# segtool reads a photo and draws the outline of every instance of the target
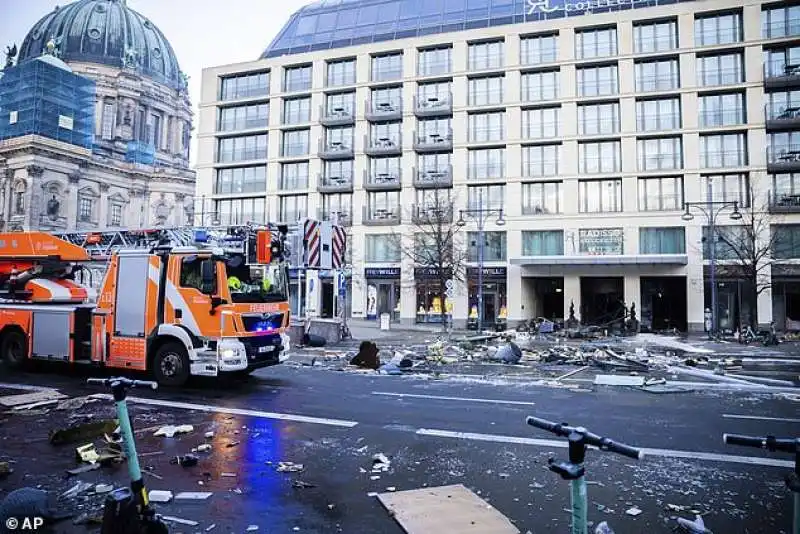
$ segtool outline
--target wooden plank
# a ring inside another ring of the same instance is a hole
[[[519,534],[519,530],[501,513],[461,484],[455,485],[379,494],[378,498],[382,504],[408,534]]]
[[[47,390],[37,392],[25,394],[5,396],[0,397],[0,404],[7,407],[12,407],[35,403],[62,399],[67,397],[55,390]]]

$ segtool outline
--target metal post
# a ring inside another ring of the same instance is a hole
[[[715,219],[715,213],[712,202],[712,182],[710,176],[707,180],[707,193],[709,228],[709,249],[710,271],[711,297],[711,330],[708,337],[712,338],[716,336],[718,328],[717,321],[717,297],[716,274],[716,260]]]
[[[484,220],[482,187],[479,190],[479,201],[478,224],[479,233],[478,264],[478,333],[482,332],[483,328],[483,273],[484,251]]]

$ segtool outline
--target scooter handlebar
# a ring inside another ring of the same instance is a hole
[[[540,418],[529,416],[526,420],[529,425],[545,430],[562,437],[566,437],[573,433],[577,433],[583,436],[587,444],[597,447],[602,450],[608,451],[623,455],[637,460],[644,457],[644,452],[636,448],[592,433],[581,427],[572,427],[564,423],[557,423]]]
[[[117,377],[115,378],[105,378],[107,379],[91,378],[87,379],[87,384],[97,384],[109,387],[116,383],[117,383],[130,388],[141,387],[149,388],[155,390],[158,388],[157,382],[151,381],[132,380],[122,377]]]
[[[795,453],[800,450],[800,438],[777,438],[774,436],[753,436],[724,433],[723,438],[724,444],[732,445],[745,446],[763,449],[771,451],[777,451],[789,453]]]

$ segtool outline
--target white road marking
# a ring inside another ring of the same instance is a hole
[[[721,417],[729,419],[744,419],[755,420],[774,421],[791,422],[796,423],[800,423],[800,419],[792,418],[783,418],[762,416],[752,415],[730,414],[723,414]]]
[[[0,388],[11,389],[15,389],[27,391],[46,391],[55,390],[55,388],[23,384],[5,383],[0,383]]]
[[[320,418],[301,415],[234,408],[201,404],[190,403],[135,397],[127,397],[128,402],[149,405],[200,411],[214,413],[219,413],[250,416],[259,418],[291,421],[305,423],[318,424],[350,428],[355,427],[358,423],[354,421]],[[103,398],[112,399],[111,395],[106,394],[102,394]]]
[[[793,467],[795,462],[763,457],[740,456],[714,453],[648,448],[641,448],[646,457],[651,456],[674,458],[682,458],[731,463],[779,467]],[[434,429],[419,429],[415,434],[430,436],[482,441],[519,444],[558,448],[568,448],[567,440],[557,440],[534,438],[527,438],[512,436],[451,431]]]
[[[404,397],[439,400],[475,402],[479,403],[502,404],[532,406],[536,403],[530,402],[497,399],[473,398],[468,398],[452,396],[445,396],[431,395],[398,393],[374,391],[371,394],[376,395],[398,397]]]

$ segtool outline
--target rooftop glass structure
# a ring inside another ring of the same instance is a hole
[[[670,4],[692,0],[320,0],[302,8],[294,14],[261,56],[265,58],[407,38],[494,26],[543,20],[572,16]]]

